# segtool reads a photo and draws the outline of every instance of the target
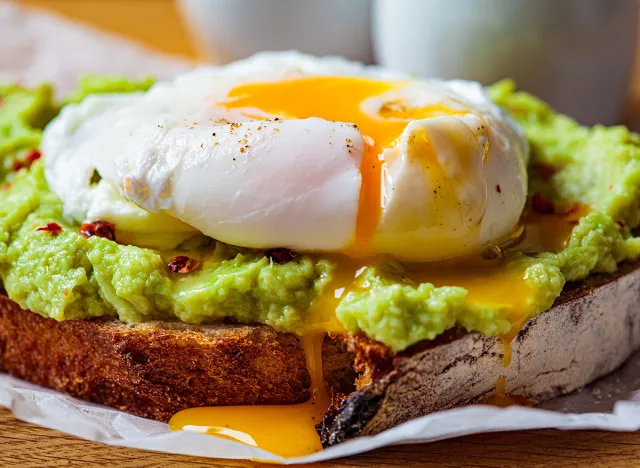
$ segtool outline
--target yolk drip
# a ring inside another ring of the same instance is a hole
[[[393,147],[409,122],[413,120],[443,115],[452,115],[462,113],[440,104],[418,107],[408,107],[397,101],[382,103],[376,114],[363,110],[363,104],[367,99],[379,97],[385,93],[402,87],[405,83],[375,80],[358,77],[315,76],[282,81],[247,84],[236,87],[229,92],[228,99],[224,104],[227,108],[247,109],[246,116],[255,115],[255,109],[274,115],[301,119],[315,117],[358,125],[365,142],[365,152],[360,168],[362,179],[356,228],[355,250],[360,251],[366,250],[381,217],[382,205],[382,179],[384,168],[383,150]]]
[[[506,380],[506,376],[500,376],[496,384],[495,396],[482,403],[502,407],[514,406],[514,405],[531,407],[535,405],[522,395],[509,395],[505,393]]]
[[[573,227],[578,224],[579,220],[590,212],[590,207],[587,205],[576,205],[566,213],[560,214],[546,214],[536,213],[526,209],[522,219],[522,223],[526,228],[526,235],[522,242],[515,248],[520,251],[549,252],[560,252],[564,247],[571,234]]]
[[[588,214],[591,208],[586,205],[577,205],[566,214],[542,214],[531,211],[526,211],[522,219],[522,224],[525,229],[524,236],[513,250],[523,252],[559,252],[565,247],[574,226],[578,224],[580,218]],[[513,405],[528,406],[534,406],[527,398],[521,395],[508,395],[505,390],[506,378],[503,374],[498,379],[494,396],[485,402],[494,406],[505,407]],[[507,334],[500,337],[504,347],[503,364],[505,368],[510,365],[512,356],[511,343],[529,317],[525,315],[514,319],[512,330]]]

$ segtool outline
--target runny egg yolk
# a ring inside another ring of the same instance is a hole
[[[382,208],[381,185],[385,162],[382,156],[384,149],[392,147],[411,120],[443,115],[454,115],[467,112],[440,105],[411,108],[394,103],[383,105],[375,115],[364,112],[362,104],[369,98],[378,96],[403,84],[353,77],[311,77],[285,81],[241,85],[230,91],[226,104],[227,108],[247,109],[246,116],[256,116],[256,111],[288,118],[306,118],[315,117],[356,124],[364,136],[366,150],[361,167],[362,182],[354,246],[356,250],[365,250],[379,222]],[[171,428],[212,434],[261,448],[283,457],[302,456],[322,449],[315,427],[320,422],[332,399],[324,385],[322,366],[322,344],[325,333],[342,331],[342,326],[335,316],[335,309],[341,299],[356,283],[366,266],[379,262],[380,258],[336,255],[331,258],[337,266],[327,292],[316,300],[308,314],[308,321],[301,333],[301,343],[305,352],[312,385],[310,401],[294,405],[195,408],[183,411],[174,416],[169,424]],[[510,364],[510,342],[527,319],[528,302],[531,292],[526,282],[524,269],[510,268],[499,262],[488,262],[477,259],[460,267],[460,263],[429,265],[421,264],[407,265],[403,277],[410,284],[431,283],[437,286],[459,286],[468,290],[468,299],[471,303],[504,307],[510,314],[513,331],[501,338],[504,344],[504,366]],[[504,239],[502,255],[508,256],[521,252],[560,251],[578,220],[588,211],[585,207],[566,215],[528,214],[522,218],[522,226],[510,239]],[[505,378],[498,379],[496,404],[523,403],[504,395]]]
[[[228,108],[247,109],[246,116],[255,116],[256,110],[272,115],[301,119],[314,117],[357,125],[363,136],[366,150],[360,168],[362,180],[354,244],[354,252],[366,251],[381,217],[382,209],[382,179],[385,162],[383,158],[383,150],[393,146],[410,121],[438,116],[465,114],[467,110],[455,110],[441,103],[424,106],[411,107],[397,101],[383,103],[376,114],[363,109],[363,102],[404,86],[404,82],[385,81],[356,77],[315,76],[289,80],[246,84],[233,88],[228,95],[228,100],[223,104]],[[345,142],[348,147],[351,142]]]
[[[308,333],[302,337],[301,341],[307,360],[307,365],[311,378],[311,397],[307,402],[291,405],[269,405],[233,406],[198,408],[187,409],[176,414],[169,423],[171,430],[183,430],[208,434],[243,443],[247,445],[260,448],[284,457],[291,457],[307,455],[321,450],[322,446],[315,427],[321,422],[325,412],[331,403],[330,396],[323,385],[322,360],[321,351],[324,333]]]

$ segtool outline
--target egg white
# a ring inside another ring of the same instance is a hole
[[[195,70],[168,83],[159,83],[145,94],[88,96],[82,103],[65,107],[62,112],[45,130],[42,145],[49,187],[62,198],[66,217],[79,222],[101,219],[115,223],[117,231],[139,234],[135,243],[169,249],[197,231],[231,244],[257,248],[287,247],[301,251],[344,252],[353,248],[362,180],[360,169],[365,149],[364,135],[349,122],[334,122],[319,118],[274,120],[254,119],[237,110],[218,105],[232,88],[243,83],[284,80],[307,76],[358,76],[394,80],[408,78],[392,72],[336,58],[319,58],[289,52],[263,54],[223,67],[208,67]],[[460,81],[412,81],[393,96],[377,96],[363,103],[364,108],[392,99],[418,105],[444,101],[468,110],[460,115],[427,118],[410,122],[396,144],[383,152],[387,167],[383,182],[381,218],[367,253],[392,255],[405,260],[428,261],[462,255],[507,235],[516,226],[526,200],[527,144],[521,130],[490,99],[480,84]],[[420,159],[420,141],[425,135],[432,146],[442,173],[438,176]],[[438,187],[440,175],[450,183],[449,196]],[[103,178],[96,186],[90,183],[95,170]],[[150,236],[160,229],[162,236]]]

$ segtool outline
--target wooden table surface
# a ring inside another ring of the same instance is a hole
[[[588,465],[608,467],[618,467],[640,465],[640,434],[587,431],[564,431],[544,430],[489,434],[464,437],[430,444],[399,446],[381,449],[363,455],[313,465],[319,467],[432,467],[460,467],[464,466],[491,467],[531,466],[580,467]],[[128,467],[203,466],[230,467],[271,466],[242,461],[214,460],[111,447],[86,441],[54,431],[18,421],[6,410],[0,408],[0,466],[20,466],[24,468],[47,466],[90,466],[95,465]],[[197,48],[192,44],[171,0],[24,0],[23,3],[51,10],[126,36],[167,52],[195,57]],[[635,96],[640,97],[634,86],[630,102],[636,101]]]
[[[563,431],[546,430],[476,435],[429,444],[396,446],[380,449],[369,453],[334,461],[301,466],[326,468],[377,467],[375,468],[421,467],[530,467],[551,465],[555,467],[583,467],[587,465],[606,467],[624,467],[640,465],[640,435],[636,433],[621,433],[586,431]],[[89,442],[51,430],[18,421],[5,410],[0,410],[0,466],[19,466],[25,468],[48,466],[53,467],[84,466],[115,466],[131,468],[143,468],[175,466],[205,467],[272,467],[281,466],[254,463],[246,461],[221,460],[172,455],[115,447]]]

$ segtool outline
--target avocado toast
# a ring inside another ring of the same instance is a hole
[[[531,149],[528,166],[528,203],[521,222],[525,229],[481,254],[490,266],[472,266],[462,275],[447,264],[422,271],[410,263],[392,259],[356,260],[358,284],[330,305],[338,317],[322,327],[322,376],[332,403],[319,429],[325,446],[361,434],[372,434],[419,415],[488,398],[498,389],[503,394],[524,396],[533,403],[576,389],[616,368],[639,344],[634,306],[639,294],[634,264],[640,250],[632,231],[640,221],[638,208],[640,163],[637,136],[622,127],[586,129],[504,82],[492,87],[491,95],[523,128]],[[15,86],[4,89],[0,120],[5,137],[0,143],[4,166],[4,184],[0,197],[0,273],[8,298],[3,298],[1,330],[3,368],[19,377],[136,414],[165,421],[182,409],[214,405],[293,404],[308,400],[319,378],[308,371],[308,353],[303,348],[305,331],[319,331],[305,314],[327,290],[337,289],[341,260],[325,254],[298,252],[286,246],[276,248],[236,247],[176,226],[187,238],[171,250],[150,246],[163,236],[163,219],[140,230],[108,218],[75,220],[49,186],[48,152],[38,161],[41,130],[58,111],[48,87],[28,91]],[[150,83],[91,78],[64,111],[103,105],[96,93],[119,93],[146,89]],[[90,190],[106,184],[104,171],[86,181]],[[494,198],[510,192],[505,182],[489,186]],[[524,289],[511,288],[511,278],[524,276]],[[498,304],[480,300],[497,291]],[[516,308],[500,304],[513,298]],[[476,277],[488,281],[477,287]]]

